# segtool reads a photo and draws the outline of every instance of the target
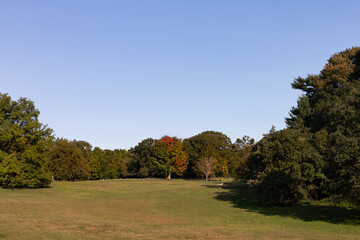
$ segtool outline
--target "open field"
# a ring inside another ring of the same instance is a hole
[[[272,207],[259,203],[251,192],[242,188],[238,189],[241,185],[231,182],[225,182],[224,186],[218,186],[218,182],[213,182],[178,180],[167,181],[156,179],[147,179],[143,181],[136,179],[129,180],[113,180],[78,182],[55,182],[49,189],[0,190],[0,239],[328,239],[360,239],[360,210],[322,206]]]

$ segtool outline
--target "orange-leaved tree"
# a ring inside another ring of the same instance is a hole
[[[171,178],[171,174],[173,173],[179,176],[186,170],[187,166],[187,159],[186,154],[183,148],[181,139],[174,137],[164,136],[164,137],[156,141],[152,152],[152,159],[153,165],[157,168],[159,175],[166,176],[169,181]]]

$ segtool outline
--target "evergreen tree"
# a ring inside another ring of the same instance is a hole
[[[306,78],[298,78],[292,83],[293,88],[301,90],[305,93],[298,101],[298,105],[290,111],[290,117],[285,120],[290,128],[312,133],[316,140],[314,144],[322,154],[326,163],[324,170],[327,179],[323,182],[324,195],[336,197],[341,200],[348,200],[356,203],[360,203],[360,134],[360,47],[355,47],[333,55],[323,69],[318,75],[311,75]]]

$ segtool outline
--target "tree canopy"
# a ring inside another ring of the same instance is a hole
[[[322,173],[322,168],[324,164],[322,157],[311,143],[311,137],[310,137],[298,130],[289,129],[285,129],[265,136],[254,148],[247,161],[248,170],[242,173],[242,179],[254,179],[260,183],[258,189],[268,195],[268,199],[272,202],[277,202],[283,204],[292,204],[309,197],[317,198],[318,194],[315,183],[321,182],[324,177]]]
[[[35,107],[33,102],[25,98],[21,98],[16,101],[11,100],[11,97],[6,94],[0,94],[0,181],[3,187],[8,187],[12,188],[19,187],[43,187],[48,186],[51,182],[51,176],[48,172],[46,166],[46,161],[47,157],[50,152],[53,138],[51,129],[39,122],[38,118],[40,113]]]
[[[173,173],[179,176],[181,176],[187,167],[187,157],[185,151],[183,150],[183,146],[181,140],[175,137],[164,136],[159,140],[156,141],[152,152],[152,160],[153,164],[158,171],[159,175],[166,176],[167,179],[170,180]]]
[[[50,171],[53,173],[54,179],[59,180],[68,180],[72,181],[81,180],[85,180],[89,178],[90,174],[90,163],[86,157],[84,153],[85,149],[80,148],[75,141],[70,141],[66,139],[57,139],[50,155],[48,163]]]
[[[360,189],[360,150],[360,48],[355,47],[333,55],[323,69],[318,75],[312,75],[305,78],[298,78],[292,83],[293,88],[301,90],[305,93],[299,100],[298,106],[293,108],[290,112],[290,117],[285,120],[289,127],[295,129],[299,129],[313,133],[316,138],[316,144],[323,156],[326,162],[324,169],[326,180],[324,184],[324,194],[359,203]]]
[[[221,158],[218,158],[218,160],[215,164],[215,168],[217,169],[217,175],[222,176],[227,175],[228,171],[228,160],[231,153],[232,142],[230,138],[224,134],[220,132],[210,131],[206,131],[194,136],[183,140],[184,149],[187,154],[189,163],[188,168],[185,174],[187,178],[188,177],[194,178],[201,177],[203,174],[196,166],[201,157],[203,152],[206,147],[210,146],[218,153]]]
[[[129,174],[133,176],[137,176],[144,177],[153,176],[156,174],[156,170],[153,164],[152,163],[152,149],[155,144],[155,140],[151,138],[147,138],[139,143],[139,144],[129,150],[129,152],[131,155],[131,161],[129,161],[127,165]]]

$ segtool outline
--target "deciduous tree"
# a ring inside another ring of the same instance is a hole
[[[16,101],[11,100],[11,97],[6,94],[0,94],[0,180],[2,187],[8,187],[12,188],[19,187],[43,187],[48,186],[51,182],[51,175],[47,172],[46,165],[46,160],[51,148],[53,139],[52,130],[45,125],[41,124],[38,119],[40,113],[35,107],[32,101],[25,98],[21,98]]]
[[[152,161],[155,167],[157,168],[160,175],[166,176],[167,179],[170,180],[173,173],[179,176],[186,170],[187,166],[187,159],[185,151],[183,149],[181,140],[175,137],[164,136],[163,138],[155,142],[152,153]]]
[[[145,177],[152,176],[156,175],[156,169],[152,163],[152,157],[151,157],[153,149],[152,149],[155,143],[155,139],[149,138],[142,141],[137,145],[129,150],[130,155],[130,160],[127,164],[129,174],[133,176]]]
[[[204,148],[202,152],[201,157],[198,162],[197,165],[198,169],[203,172],[206,181],[208,181],[208,177],[211,176],[212,172],[213,171],[214,171],[216,160],[221,157],[220,156],[216,150],[211,146],[209,145]]]
[[[267,135],[260,141],[256,144],[247,162],[247,172],[242,173],[245,179],[250,179],[260,182],[257,186],[260,191],[266,193],[270,201],[282,204],[293,204],[308,197],[315,199],[318,193],[318,189],[319,183],[323,180],[324,176],[322,172],[324,164],[323,158],[311,143],[311,135],[305,134],[298,130],[286,129]]]
[[[188,157],[188,168],[186,171],[185,176],[191,178],[197,177],[201,177],[203,173],[198,169],[197,164],[199,160],[202,156],[202,153],[207,146],[213,147],[219,154],[223,161],[218,161],[217,164],[220,174],[222,170],[228,169],[227,162],[232,156],[232,143],[230,138],[224,134],[220,132],[210,131],[206,131],[195,136],[183,140],[184,149]]]
[[[51,153],[49,157],[48,164],[49,168],[53,174],[55,180],[67,180],[72,181],[81,180],[85,180],[89,178],[91,169],[89,160],[85,156],[81,148],[77,145],[76,141],[70,141],[66,139],[60,138],[56,140],[56,141]]]

